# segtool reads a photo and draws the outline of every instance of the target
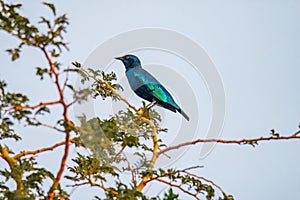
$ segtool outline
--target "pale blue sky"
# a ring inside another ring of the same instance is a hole
[[[93,50],[103,42],[115,35],[138,28],[154,27],[173,30],[187,36],[204,48],[220,73],[224,85],[226,98],[226,116],[222,138],[250,138],[268,134],[269,130],[273,128],[283,134],[290,134],[296,131],[300,118],[300,95],[299,90],[300,58],[300,44],[299,40],[300,30],[300,1],[257,1],[161,1],[93,1],[86,3],[79,1],[66,2],[54,1],[59,13],[67,13],[71,23],[65,38],[70,44],[71,51],[64,54],[62,62],[68,66],[74,60],[84,62]],[[205,165],[204,169],[198,171],[200,175],[215,181],[227,192],[233,195],[237,200],[294,199],[300,198],[300,174],[299,170],[300,160],[298,153],[300,149],[300,141],[284,141],[278,142],[262,143],[255,148],[249,146],[218,145],[209,156],[202,160],[195,159],[199,152],[199,147],[190,148],[189,153],[177,161],[173,166],[187,167],[194,165]],[[0,32],[1,67],[0,78],[5,79],[13,90],[25,90],[36,102],[41,98],[53,98],[53,88],[46,83],[37,80],[32,69],[43,62],[35,50],[25,48],[20,61],[12,63],[3,51],[15,44],[15,40]],[[52,144],[64,137],[56,133],[40,133],[28,128],[27,132],[23,134],[24,140],[21,145],[15,145],[20,149],[33,149],[43,145]],[[39,16],[48,14],[48,10],[36,1],[25,3],[23,13],[32,17],[37,21]],[[86,192],[86,188],[75,190],[72,199],[90,199],[96,194],[96,190],[88,194],[81,195]],[[41,158],[45,165],[61,156],[60,149]],[[56,173],[57,166],[50,166]]]

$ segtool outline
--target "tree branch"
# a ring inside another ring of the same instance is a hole
[[[61,100],[55,100],[57,101],[43,102],[42,102],[36,105],[32,106],[27,105],[23,106],[15,106],[16,111],[17,110],[26,109],[35,109],[43,106],[52,105],[60,104],[61,102]]]
[[[211,142],[227,144],[239,144],[237,145],[245,144],[249,144],[253,146],[257,143],[262,141],[281,140],[300,139],[300,134],[299,136],[300,131],[288,136],[279,136],[261,137],[249,139],[230,140],[222,139],[199,139],[192,141],[183,143],[173,146],[168,147],[158,152],[158,156],[172,150],[178,149],[185,146],[194,145],[200,143],[207,143]]]
[[[93,187],[97,187],[100,188],[105,191],[116,195],[118,194],[118,192],[110,188],[107,188],[102,185],[98,184],[97,184],[93,182],[89,179],[88,180],[88,181],[80,183],[78,183],[71,185],[66,185],[69,187],[76,187],[84,185],[89,185]]]
[[[137,109],[132,105],[121,95],[109,84],[105,81],[103,80],[99,80],[92,77],[93,79],[101,84],[105,84],[108,89],[112,91],[112,93],[116,96],[122,101],[130,108],[132,109],[137,113],[138,113],[138,109]]]
[[[153,121],[144,117],[141,117],[140,120],[148,124],[152,127],[152,133],[153,149],[153,153],[148,169],[150,173],[150,175],[147,175],[143,177],[141,182],[140,183],[137,188],[138,191],[142,191],[143,189],[146,185],[148,180],[151,179],[152,175],[151,174],[152,171],[156,161],[159,155],[158,152],[159,148],[157,134],[157,129]]]
[[[40,121],[36,118],[34,117],[33,119],[39,124],[37,125],[43,126],[48,128],[53,129],[60,132],[64,132],[64,130],[60,129],[55,126],[44,123]]]
[[[68,106],[64,99],[64,95],[63,90],[59,82],[59,74],[55,68],[55,64],[53,63],[52,59],[45,49],[45,46],[41,47],[40,48],[44,54],[48,62],[50,69],[51,73],[53,73],[55,78],[55,84],[57,88],[60,98],[60,102],[59,102],[63,107],[63,115],[64,121],[67,125],[71,122],[68,117],[67,110],[68,112]],[[55,179],[55,180],[52,186],[48,192],[48,200],[52,200],[54,196],[54,190],[58,188],[59,184],[61,178],[65,168],[70,146],[70,130],[66,126],[64,131],[66,135],[65,138],[65,148],[60,167]]]
[[[157,178],[158,179],[153,179],[153,180],[161,182],[170,186],[173,187],[177,188],[183,192],[189,195],[194,197],[195,199],[200,200],[199,196],[198,198],[197,196],[197,192],[196,194],[192,193],[187,190],[183,188],[179,185],[177,185],[171,182],[169,182],[163,179]]]
[[[209,183],[218,189],[222,193],[224,197],[228,197],[228,196],[222,188],[214,182],[213,181],[201,176],[196,175],[185,170],[182,170],[182,172],[186,173],[188,175],[195,177],[199,179],[201,179]]]
[[[13,157],[13,159],[17,160],[18,159],[21,157],[28,155],[36,155],[36,154],[48,151],[52,151],[56,148],[58,147],[66,144],[66,141],[62,141],[62,142],[57,143],[51,146],[35,150],[29,151],[25,151],[18,154]],[[75,138],[73,138],[69,140],[71,141],[69,142],[74,142],[75,140]]]
[[[3,147],[4,146],[0,145],[0,154],[1,152],[0,157],[1,157],[6,161],[11,169],[13,169],[15,162],[14,158],[13,158],[9,156],[9,152],[7,148]]]
[[[48,193],[48,199],[51,200],[53,199],[54,195],[54,190],[58,188],[60,180],[64,171],[66,164],[67,158],[69,153],[70,141],[70,132],[68,131],[66,132],[65,147],[64,154],[62,158],[61,163],[59,170],[57,174],[54,182]]]

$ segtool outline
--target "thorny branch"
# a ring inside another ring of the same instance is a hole
[[[249,144],[253,146],[257,144],[258,142],[276,140],[285,140],[296,139],[300,139],[300,131],[298,131],[294,133],[294,134],[286,136],[281,135],[277,136],[263,137],[254,138],[250,139],[228,140],[224,139],[197,139],[193,141],[183,143],[173,146],[168,147],[158,152],[159,157],[160,155],[172,150],[178,149],[185,146],[194,145],[200,143],[211,143],[209,142],[228,144],[239,144],[237,145],[245,144]]]
[[[63,107],[63,115],[64,121],[66,124],[70,124],[71,122],[68,116],[68,104],[65,102],[63,89],[61,87],[59,80],[59,74],[57,70],[56,69],[51,57],[50,56],[47,52],[45,48],[45,46],[41,47],[40,47],[49,64],[50,70],[54,75],[55,83],[56,86],[60,97],[60,103]],[[55,180],[52,186],[48,192],[48,200],[52,200],[54,196],[54,190],[58,188],[59,184],[61,178],[65,168],[70,146],[70,130],[67,128],[65,128],[65,135],[66,133],[65,140],[65,147],[64,152],[59,170],[57,173]]]

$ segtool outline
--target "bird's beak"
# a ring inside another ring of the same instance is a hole
[[[123,57],[115,57],[115,59],[120,60],[122,61],[123,59]]]

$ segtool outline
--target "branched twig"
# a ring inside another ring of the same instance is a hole
[[[56,69],[51,57],[50,56],[47,52],[45,48],[45,46],[40,47],[40,48],[44,54],[48,62],[50,69],[50,71],[54,74],[55,80],[55,84],[57,88],[60,98],[60,103],[63,107],[63,115],[64,121],[67,125],[71,122],[68,117],[67,110],[68,112],[68,106],[65,101],[64,99],[64,95],[63,90],[59,82],[59,74]],[[54,196],[54,190],[58,188],[60,180],[64,171],[66,165],[66,161],[69,153],[70,143],[70,130],[66,127],[64,133],[66,134],[65,139],[65,148],[60,167],[55,179],[55,180],[52,186],[48,192],[48,200],[52,200]]]
[[[173,187],[177,188],[183,192],[189,195],[194,197],[195,199],[200,200],[199,196],[198,198],[197,195],[199,193],[192,193],[189,191],[183,188],[179,185],[175,184],[171,182],[169,182],[163,179],[158,178],[156,179],[152,179],[160,182],[161,182],[170,186]]]
[[[215,187],[220,191],[221,191],[224,196],[228,196],[227,195],[223,189],[218,185],[214,182],[213,181],[201,176],[196,175],[185,170],[181,171],[185,173],[188,175],[195,177],[199,179],[201,179],[209,183]]]
[[[113,88],[108,84],[106,82],[107,87],[110,87],[113,94],[116,96],[125,103],[126,103],[128,107],[132,109],[136,112],[138,112],[138,110],[132,105],[123,97]]]
[[[181,170],[177,170],[172,172],[168,172],[167,174],[157,175],[155,177],[151,177],[147,182],[147,183],[155,180],[161,182],[170,186],[175,187],[187,194],[192,196],[196,199],[198,199],[200,198],[196,196],[200,193],[193,193],[183,188],[182,184],[178,185],[175,184],[170,181],[170,182],[167,181],[162,178],[172,175],[183,173],[195,178],[204,180],[205,182],[209,183],[216,188],[222,193],[225,198],[226,195],[226,197],[228,196],[221,187],[214,182],[204,177],[199,176],[188,171],[191,170],[201,168],[204,166],[193,166]]]
[[[300,134],[299,136],[300,131],[288,136],[277,136],[263,137],[248,139],[233,140],[219,139],[199,139],[192,141],[183,143],[173,146],[168,147],[158,152],[159,157],[160,155],[172,150],[178,149],[182,147],[196,144],[201,143],[207,143],[211,142],[227,144],[239,144],[237,145],[244,144],[248,144],[253,145],[259,142],[263,141],[280,140],[299,139],[300,139]]]
[[[119,193],[113,189],[105,187],[103,183],[103,181],[101,184],[97,184],[93,182],[89,177],[88,180],[88,181],[91,186],[95,186],[100,188],[103,189],[103,190],[116,195],[117,194]]]
[[[87,180],[86,182],[83,182],[70,185],[66,185],[66,187],[76,187],[85,185],[89,185],[90,184]]]
[[[197,165],[198,166],[194,166],[186,168],[180,171],[186,171],[196,169],[203,168],[203,166]]]
[[[96,78],[92,76],[88,76],[91,78],[96,82],[98,82],[100,84],[104,84],[107,88],[107,89],[111,91],[112,93],[113,94],[126,104],[129,108],[133,109],[137,114],[138,110],[139,109],[137,109],[132,105],[121,95],[106,81],[99,79]],[[85,70],[84,69],[81,71],[88,75],[89,73]]]
[[[77,101],[78,103],[78,99],[75,98],[75,99],[68,104],[67,107],[69,107],[76,103]]]
[[[53,129],[60,132],[64,132],[64,130],[60,129],[55,126],[44,123],[40,121],[36,118],[34,117],[33,119],[39,124],[37,125],[43,126],[48,128]]]
[[[133,185],[134,183],[134,187],[136,187],[136,174],[132,168],[129,161],[128,160],[125,154],[124,155],[124,156],[128,166],[129,171],[130,169]]]
[[[102,185],[98,184],[97,184],[93,182],[89,179],[87,180],[89,181],[74,184],[72,185],[67,185],[67,187],[76,187],[84,185],[89,185],[93,187],[98,187],[104,190],[105,191],[109,192],[113,194],[118,194],[116,191],[110,188],[107,188]]]
[[[20,110],[25,109],[33,109],[33,110],[43,106],[52,105],[60,104],[61,102],[61,100],[55,100],[57,101],[44,102],[40,102],[39,104],[31,106],[30,105],[26,105],[22,106],[20,105],[10,108],[6,109],[5,112],[7,112],[12,109]]]
[[[296,132],[292,135],[295,136],[296,136],[300,134],[300,130]],[[300,127],[299,126],[299,128],[300,128]]]
[[[48,147],[42,148],[35,150],[29,151],[25,151],[15,155],[15,156],[12,158],[16,160],[20,158],[21,157],[28,155],[36,155],[36,154],[48,151],[52,151],[56,148],[60,146],[65,145],[66,141],[61,141],[63,142],[60,142]],[[71,141],[69,142],[74,142],[75,140],[75,138],[73,138],[69,140]]]
[[[132,105],[121,95],[107,82],[103,80],[97,79],[93,77],[90,78],[92,78],[96,81],[100,83],[101,84],[105,84],[108,89],[111,90],[112,93],[116,96],[122,101],[130,108],[133,109],[137,114],[138,110],[139,109],[137,109]]]

